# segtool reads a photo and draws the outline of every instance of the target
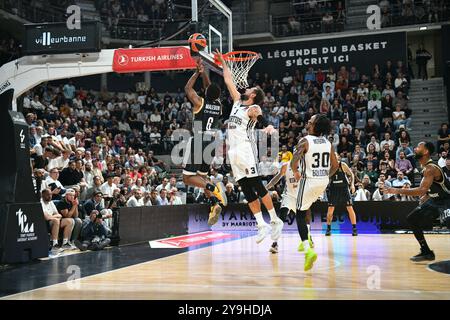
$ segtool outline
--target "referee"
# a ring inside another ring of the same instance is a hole
[[[335,174],[330,179],[327,196],[328,196],[327,228],[325,236],[331,236],[331,224],[335,207],[340,204],[345,204],[352,224],[352,236],[357,236],[356,221],[356,217],[353,206],[350,189],[353,194],[355,191],[354,180],[354,176],[351,170],[347,164],[341,161],[339,156],[337,155],[339,162],[339,167]]]

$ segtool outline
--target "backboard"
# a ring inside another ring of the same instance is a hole
[[[233,50],[232,43],[232,12],[221,0],[172,0],[174,19],[178,19],[176,15],[187,17],[189,15],[194,23],[190,31],[191,34],[195,32],[203,34],[207,39],[208,46],[201,54],[203,58],[213,62],[214,58],[213,58],[215,50],[218,49],[224,54]]]

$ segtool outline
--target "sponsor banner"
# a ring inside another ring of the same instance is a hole
[[[0,250],[0,263],[9,263],[26,262],[32,259],[47,257],[48,255],[49,241],[46,224],[40,202],[34,203],[26,203],[0,204],[0,246],[3,250]]]
[[[113,71],[118,73],[133,72],[156,71],[169,70],[196,69],[196,61],[191,57],[189,47],[178,47],[145,48],[127,49],[118,49],[114,51],[113,66]]]
[[[188,235],[170,238],[151,241],[149,243],[151,248],[184,248],[192,246],[199,245],[212,242],[218,240],[227,239],[237,237],[236,235],[229,234],[221,232],[207,231],[208,232],[199,233]]]
[[[37,54],[75,53],[88,52],[99,52],[101,49],[101,32],[100,23],[95,21],[81,22],[81,29],[68,29],[66,22],[56,23],[25,24],[25,32],[24,55]]]
[[[256,62],[251,71],[251,76],[258,72],[262,75],[267,72],[273,79],[281,79],[287,71],[292,75],[297,69],[305,73],[309,67],[316,69],[328,70],[329,67],[333,67],[336,74],[341,66],[346,66],[349,72],[351,66],[355,66],[362,76],[363,73],[370,77],[372,76],[374,64],[379,64],[382,69],[387,60],[391,60],[394,66],[399,59],[406,65],[406,33],[402,32],[396,33],[389,33],[347,37],[322,39],[314,40],[294,41],[282,43],[250,46],[241,47],[240,49],[255,51],[261,54],[262,59]]]
[[[408,224],[405,217],[419,204],[416,202],[387,202],[365,201],[354,202],[354,207],[357,218],[358,231],[362,233],[379,233],[383,230],[391,230],[407,228]],[[210,228],[214,231],[256,231],[257,223],[246,204],[229,204],[223,211],[219,220],[215,225]],[[312,212],[311,230],[318,231],[326,229],[326,217],[328,205],[326,202],[315,202],[311,208]],[[351,232],[352,228],[345,206],[339,206],[335,209],[332,226],[332,230],[336,232]],[[286,217],[283,231],[297,231],[295,215],[291,214]],[[266,222],[270,221],[268,213],[263,210],[264,218]],[[275,204],[276,211],[279,212],[279,204]]]

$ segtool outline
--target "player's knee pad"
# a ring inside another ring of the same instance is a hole
[[[253,189],[251,181],[250,182],[248,178],[244,178],[238,181],[242,191],[244,193],[245,199],[246,199],[248,203],[250,203],[258,199],[258,197]]]
[[[262,182],[261,177],[257,176],[259,177],[256,177],[248,178],[248,180],[254,189],[255,189],[258,196],[262,198],[263,197],[269,193]]]

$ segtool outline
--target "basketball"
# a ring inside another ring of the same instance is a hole
[[[193,52],[197,52],[201,51],[205,49],[207,45],[206,38],[203,34],[198,33],[194,33],[189,37],[188,41],[190,49]]]

